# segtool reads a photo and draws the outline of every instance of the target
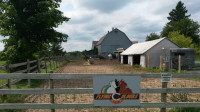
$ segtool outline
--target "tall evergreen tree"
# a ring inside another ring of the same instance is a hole
[[[69,20],[69,18],[65,17],[62,12],[58,10],[59,5],[61,1],[62,0],[0,0],[0,34],[3,36],[8,36],[9,38],[4,40],[5,46],[4,52],[6,53],[7,57],[11,62],[15,62],[24,61],[28,58],[31,59],[35,58],[35,54],[39,51],[43,49],[45,45],[53,42],[63,42],[67,41],[67,34],[64,34],[56,31],[55,28],[59,25]]]
[[[182,19],[179,21],[175,22],[171,22],[171,23],[166,25],[163,29],[161,33],[162,38],[163,37],[167,37],[169,34],[169,32],[177,31],[181,32],[179,33],[182,34],[186,36],[186,37],[190,37],[192,38],[192,42],[196,44],[196,45],[200,45],[200,35],[199,37],[200,29],[199,30],[200,26],[198,23],[199,22],[194,22],[193,20],[189,19]]]
[[[184,2],[183,4],[180,0],[177,4],[175,9],[171,9],[173,10],[169,13],[169,17],[166,18],[171,22],[168,23],[175,21],[180,21],[182,19],[186,19],[190,17],[190,15],[186,15],[187,11],[188,12],[185,6],[184,7]]]

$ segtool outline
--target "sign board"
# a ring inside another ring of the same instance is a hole
[[[93,102],[94,106],[140,106],[140,87],[141,77],[139,76],[95,76],[93,79],[93,88],[94,98]]]
[[[172,78],[172,74],[170,74],[164,73],[166,74],[161,74],[161,82],[171,82]]]

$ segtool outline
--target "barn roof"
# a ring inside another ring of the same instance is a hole
[[[127,49],[123,52],[122,51],[121,55],[132,55],[143,54],[157,44],[163,40],[167,38],[165,37],[163,38],[162,38],[150,41],[139,43],[134,44]]]
[[[107,34],[102,37],[101,38],[97,43],[96,45],[100,45],[106,37],[107,35]]]
[[[108,35],[109,34],[114,31],[119,31],[123,33],[127,38],[131,43],[131,41],[130,40],[125,33],[120,30],[116,28],[106,34],[102,37],[100,39],[96,45],[98,45],[102,44],[102,43],[104,40]]]

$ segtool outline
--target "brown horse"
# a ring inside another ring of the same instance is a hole
[[[127,94],[132,93],[131,89],[125,87],[128,85],[122,80],[120,81],[118,86],[120,87],[119,92],[119,93],[123,94]]]

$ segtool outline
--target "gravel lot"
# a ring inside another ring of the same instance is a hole
[[[120,64],[120,62],[116,60],[96,60],[94,64],[90,65],[85,61],[72,62],[61,68],[56,71],[58,73],[97,73],[101,74],[108,73],[114,74],[115,73],[144,73],[144,71],[136,70],[134,70],[131,66],[127,65]],[[93,95],[91,94],[63,94],[61,95],[55,95],[55,103],[92,103],[93,99]],[[91,88],[93,87],[92,80],[86,79],[75,79],[73,80],[54,80],[55,88]],[[120,108],[105,108],[101,109],[72,109],[64,110],[60,109],[55,111],[58,112],[88,112],[108,112],[112,111],[117,112],[131,112],[135,111],[140,112],[147,111],[159,111],[159,109],[150,109],[124,108],[126,109]],[[191,80],[175,79],[173,79],[167,86],[171,88],[176,87],[200,87],[200,82]],[[161,86],[160,79],[142,79],[141,84],[141,88],[161,88]],[[141,102],[160,102],[160,94],[141,94]],[[33,95],[34,98],[28,100],[27,103],[49,103],[50,101],[49,95]],[[190,94],[191,98],[192,99],[196,101],[196,100],[200,100],[198,96],[200,96],[199,94]],[[25,111],[28,112],[50,112],[50,110],[30,110],[32,109]],[[41,84],[41,88],[48,88],[48,81],[46,81],[42,86]],[[170,95],[168,95],[168,99],[167,99],[170,103]]]

